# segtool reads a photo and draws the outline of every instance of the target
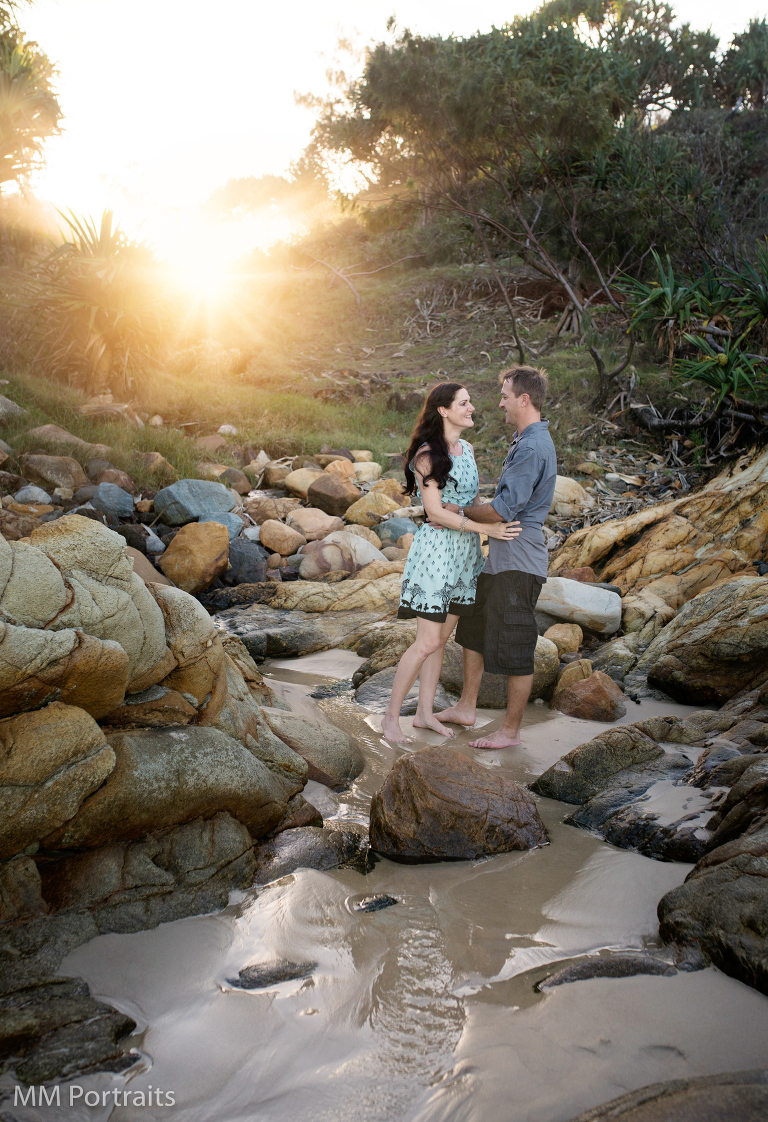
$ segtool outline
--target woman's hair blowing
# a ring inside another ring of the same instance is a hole
[[[462,383],[446,382],[438,385],[432,389],[424,405],[414,428],[405,457],[405,494],[412,495],[416,489],[416,478],[410,465],[423,445],[428,445],[431,464],[430,473],[424,477],[425,482],[433,479],[442,491],[448,479],[452,468],[452,462],[444,435],[443,418],[439,411],[439,407],[449,409],[458,392],[464,388]]]

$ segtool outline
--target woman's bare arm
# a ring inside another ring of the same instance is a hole
[[[489,536],[502,539],[518,535],[520,529],[507,530],[507,525],[492,507],[490,508],[495,516],[493,520],[489,519],[487,524],[481,524],[470,517],[461,515],[448,508],[454,505],[443,506],[440,491],[435,480],[424,481],[424,474],[429,472],[430,466],[427,458],[421,456],[414,465],[414,470],[417,477],[426,515],[430,524],[455,529],[487,534]]]

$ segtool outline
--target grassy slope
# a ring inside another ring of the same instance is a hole
[[[388,411],[386,403],[390,390],[426,389],[441,379],[466,383],[478,408],[473,440],[482,472],[493,475],[509,437],[498,412],[497,373],[515,359],[505,310],[492,300],[483,269],[443,268],[396,274],[386,273],[357,281],[364,301],[359,309],[350,290],[338,281],[332,288],[317,273],[297,273],[245,278],[223,307],[210,310],[210,333],[241,352],[205,347],[181,355],[163,372],[148,375],[136,389],[133,403],[137,410],[164,417],[164,428],[128,429],[123,423],[100,423],[79,416],[76,409],[86,395],[38,377],[9,373],[5,393],[31,411],[35,425],[54,421],[84,439],[111,445],[113,463],[133,474],[139,484],[151,484],[131,459],[131,450],[159,450],[182,475],[194,475],[200,455],[190,437],[215,431],[221,423],[235,424],[239,436],[232,441],[265,448],[272,457],[316,451],[323,445],[369,448],[384,463],[384,453],[403,450],[416,415]],[[544,415],[550,417],[562,471],[569,472],[589,448],[612,442],[610,427],[601,434],[589,405],[595,391],[594,366],[585,348],[567,345],[546,355],[552,393]],[[390,389],[376,389],[366,398],[323,400],[315,395],[336,387],[321,375],[345,370],[387,377]],[[637,362],[636,400],[664,398],[671,390],[665,373],[650,363]],[[3,438],[21,452],[31,447],[27,422],[4,427]],[[542,339],[552,325],[530,323],[528,339]],[[235,462],[219,453],[218,462]]]

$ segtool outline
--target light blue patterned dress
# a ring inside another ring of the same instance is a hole
[[[430,526],[425,523],[417,532],[407,557],[403,575],[399,618],[410,618],[415,614],[444,616],[450,605],[460,608],[474,604],[477,578],[485,562],[478,533]],[[479,477],[471,446],[461,439],[462,455],[452,457],[451,473],[441,493],[442,502],[457,503],[460,507],[470,504],[478,490]],[[424,503],[419,490],[419,499]]]

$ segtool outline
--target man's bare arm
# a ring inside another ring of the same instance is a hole
[[[468,519],[481,524],[491,524],[499,522],[504,522],[505,520],[495,509],[489,502],[464,507],[464,512]],[[458,505],[453,503],[444,504],[445,509],[453,511],[458,511]]]

